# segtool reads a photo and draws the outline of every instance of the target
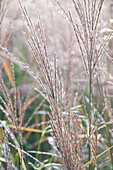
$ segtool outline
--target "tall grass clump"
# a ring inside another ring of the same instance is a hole
[[[0,77],[0,87],[1,91],[0,98],[0,108],[2,115],[4,112],[5,116],[0,120],[3,131],[3,137],[0,143],[1,145],[1,156],[4,157],[4,161],[8,168],[17,168],[25,169],[29,168],[36,169],[48,169],[51,167],[59,169],[75,170],[76,169],[87,169],[91,170],[105,168],[113,169],[113,142],[112,135],[113,127],[112,125],[113,121],[112,109],[113,101],[108,98],[108,90],[104,84],[102,78],[102,73],[103,69],[101,64],[104,53],[111,60],[107,46],[112,36],[112,31],[107,37],[105,41],[100,33],[101,28],[100,20],[102,8],[104,4],[104,0],[71,0],[74,10],[67,10],[62,6],[60,2],[55,0],[53,6],[57,8],[64,17],[62,22],[66,19],[71,27],[71,34],[75,35],[79,48],[85,72],[83,79],[86,79],[85,88],[78,82],[78,87],[75,86],[74,75],[73,73],[74,67],[70,67],[68,75],[68,85],[65,87],[63,72],[58,66],[57,48],[50,58],[50,56],[44,27],[40,14],[38,14],[36,29],[33,25],[31,18],[21,0],[17,0],[21,9],[28,30],[23,33],[27,50],[28,59],[26,63],[8,49],[5,43],[0,43],[0,54],[8,60],[2,63],[10,84],[6,85],[5,81],[7,82],[6,77]],[[54,153],[45,152],[41,152],[41,142],[45,134],[46,138],[52,136],[53,143],[51,144],[53,148]],[[29,134],[24,135],[24,131],[42,133],[37,138],[39,141],[35,148],[33,146],[25,147],[28,141]],[[32,120],[34,115],[40,114],[40,111],[47,114],[49,116],[48,120],[43,121],[36,125]],[[20,77],[16,76],[16,68],[18,63],[24,74],[22,84],[17,83],[16,80]],[[40,161],[39,154],[51,155],[52,157],[45,161]],[[20,163],[16,163],[16,160],[11,158],[8,152],[14,157],[13,151],[17,150],[18,154],[17,158]],[[40,125],[44,125],[42,130],[32,128],[35,127],[39,127]],[[31,108],[29,106],[35,102],[36,103]],[[7,67],[7,62],[9,62],[10,68]],[[53,161],[53,157],[56,157],[54,164]],[[32,126],[28,126],[30,122],[32,122]],[[70,60],[69,64],[71,65],[73,61]],[[75,94],[77,88],[80,90]],[[25,89],[28,91],[24,94]],[[29,148],[33,149],[28,152]],[[33,90],[29,89],[33,86]],[[31,155],[35,152],[35,156]],[[31,65],[31,59],[33,62]]]

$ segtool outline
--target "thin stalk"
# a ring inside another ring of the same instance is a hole
[[[90,74],[89,77],[90,75],[89,80],[89,137],[91,133],[91,113],[92,107],[91,109],[92,97],[92,66],[93,52],[93,38],[91,35],[90,40],[90,46],[91,44],[90,49],[90,56],[91,54],[90,61],[89,74]],[[91,159],[91,151],[90,142],[89,145],[89,162]],[[89,170],[92,170],[92,167],[90,163],[89,166]]]
[[[92,87],[92,71],[91,66],[92,62],[92,58],[91,56],[90,63],[90,71],[89,84],[89,135],[90,137],[91,129],[91,101],[92,103],[91,99]],[[89,145],[89,162],[91,159],[91,153],[90,142]],[[89,164],[89,170],[91,170],[91,164]]]

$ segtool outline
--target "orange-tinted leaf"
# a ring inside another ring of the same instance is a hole
[[[44,131],[42,130],[30,128],[26,128],[17,126],[13,126],[16,128],[24,131],[34,132],[38,133],[42,133]],[[9,127],[12,128],[12,125],[10,124],[7,124],[5,125]]]
[[[112,114],[106,105],[105,108],[111,118],[113,118]]]
[[[10,72],[6,63],[7,62],[3,62],[3,67],[10,82],[12,86],[13,87],[14,87],[13,80]]]
[[[97,159],[101,156],[108,151],[113,148],[113,146],[111,146],[111,147],[107,149],[97,156],[96,155],[96,159]],[[82,169],[86,167],[94,161],[94,157],[93,159],[89,161],[80,168]]]
[[[85,134],[82,138],[78,140],[77,144],[75,144],[75,146],[79,144],[86,136],[88,134]]]

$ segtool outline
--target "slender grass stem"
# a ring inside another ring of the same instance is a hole
[[[91,60],[90,63],[90,73],[89,86],[89,135],[90,137],[91,129],[91,93],[92,89],[91,91],[92,87],[92,78],[91,65]],[[89,145],[89,162],[91,159],[91,153],[90,142]],[[91,170],[91,163],[89,166],[89,170]]]

